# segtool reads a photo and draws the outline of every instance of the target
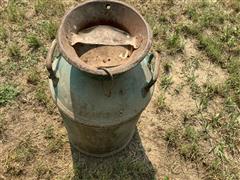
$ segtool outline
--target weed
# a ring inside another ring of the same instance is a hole
[[[29,136],[24,139],[26,140],[20,142],[12,152],[11,150],[5,161],[5,172],[14,176],[18,176],[22,174],[24,170],[24,166],[30,162],[33,158],[36,152],[36,150],[34,146],[33,147],[32,142]]]
[[[180,32],[181,32],[186,36],[192,35],[193,36],[197,36],[199,35],[201,31],[201,26],[200,28],[198,24],[192,24],[188,23],[190,24],[183,24],[179,25],[177,30]]]
[[[227,66],[229,73],[229,77],[226,84],[227,84],[228,89],[231,90],[231,94],[232,94],[231,98],[233,102],[237,104],[238,107],[240,107],[240,74],[239,70],[240,66],[240,62],[238,58],[231,58],[228,66]]]
[[[215,114],[211,117],[210,121],[211,119],[210,123],[213,128],[217,128],[222,126],[221,125],[222,114],[218,113],[216,114]]]
[[[221,142],[215,146],[213,151],[216,156],[222,160],[227,160],[226,156],[225,155],[225,151],[224,151],[226,146],[225,146],[224,142]]]
[[[32,71],[31,69],[28,75],[27,81],[29,84],[36,85],[40,82],[40,74],[37,70],[36,72],[36,69],[32,69]]]
[[[218,94],[218,86],[215,85],[211,83],[207,82],[208,83],[203,84],[203,86],[201,90],[200,91],[199,96],[200,102],[200,106],[201,110],[205,110],[208,106],[209,105],[209,101],[212,100],[213,97],[217,94]]]
[[[40,31],[42,31],[47,38],[51,40],[55,39],[55,38],[57,31],[58,27],[57,24],[52,21],[43,21],[40,25]]]
[[[39,85],[37,88],[35,95],[35,97],[37,101],[45,106],[46,106],[49,100],[44,88],[45,87],[43,87]]]
[[[167,176],[164,176],[164,180],[169,180],[171,179]]]
[[[174,90],[177,96],[178,95],[179,95],[181,91],[184,87],[185,86],[182,82],[181,84],[177,85],[175,89]]]
[[[198,19],[198,15],[197,10],[193,7],[188,7],[186,10],[185,14],[186,14],[188,18],[194,21],[196,21]]]
[[[15,59],[16,60],[20,58],[21,56],[20,50],[19,46],[15,43],[13,43],[9,45],[8,50],[8,54],[10,57]]]
[[[163,66],[163,67],[165,74],[169,74],[171,72],[172,66],[170,63],[165,63]]]
[[[63,142],[62,137],[56,137],[54,138],[49,140],[48,144],[48,148],[50,152],[51,153],[55,153],[59,151],[63,146],[64,144],[64,140]]]
[[[167,141],[168,145],[168,147],[171,147],[176,148],[178,143],[180,139],[178,132],[178,129],[168,129],[165,134],[165,140]]]
[[[5,27],[0,27],[0,41],[4,41],[5,42],[8,36],[7,33],[6,29],[3,28]]]
[[[6,9],[7,15],[9,20],[13,22],[21,22],[23,20],[24,16],[24,11],[20,8],[19,4],[16,3],[18,2],[14,0],[10,0]]]
[[[35,168],[35,172],[38,179],[50,179],[52,175],[52,170],[48,167],[42,163],[38,163]]]
[[[213,61],[222,66],[224,66],[224,61],[223,52],[221,48],[222,46],[218,40],[213,38],[213,37],[211,38],[203,35],[199,35],[201,36],[198,36],[199,42],[199,48],[201,48],[205,50],[207,54]]]
[[[199,18],[199,22],[201,26],[207,28],[211,27],[212,28],[216,28],[218,24],[223,24],[225,20],[224,13],[219,10],[218,11],[212,8],[205,8],[202,12],[201,16]]]
[[[35,12],[38,14],[42,14],[46,16],[62,16],[64,12],[64,7],[63,3],[59,0],[54,0],[50,1],[46,0],[36,0],[34,5],[35,9]]]
[[[239,39],[240,39],[240,28],[239,28],[235,26],[231,27],[227,26],[228,27],[224,27],[223,34],[222,32],[220,36],[221,41],[227,44],[229,48],[233,50],[235,48],[237,48]]]
[[[178,53],[176,52],[180,52],[182,51],[184,47],[183,42],[183,40],[179,34],[180,33],[174,33],[172,34],[167,38],[166,43],[168,49],[170,49],[170,53],[173,54]]]
[[[53,139],[54,137],[54,130],[53,125],[52,127],[51,125],[47,127],[44,132],[44,138],[47,139]]]
[[[166,90],[173,84],[172,77],[167,75],[164,75],[161,80],[160,84],[162,89]]]
[[[0,140],[4,140],[6,135],[5,136],[6,126],[6,121],[2,118],[2,114],[0,114]]]
[[[158,98],[157,105],[158,109],[161,110],[165,109],[167,107],[165,101],[166,97],[165,99],[164,95],[160,95]]]
[[[193,127],[189,126],[188,125],[185,129],[185,131],[184,136],[187,141],[192,142],[197,142],[197,141],[199,137],[198,133]]]
[[[12,101],[18,96],[20,92],[19,91],[15,86],[7,84],[4,84],[0,85],[0,106],[3,106]]]
[[[28,35],[26,39],[29,47],[35,49],[39,48],[41,46],[41,42],[40,41],[36,36],[37,35],[29,35],[29,37]]]
[[[193,161],[200,157],[200,153],[199,146],[195,143],[189,143],[185,144],[182,144],[180,148],[180,155],[184,157],[185,160],[189,160]]]
[[[230,150],[233,155],[237,153],[239,153],[238,145],[240,141],[239,142],[240,132],[240,118],[239,114],[236,115],[230,118],[230,120],[222,126],[222,132],[224,141],[227,146]]]

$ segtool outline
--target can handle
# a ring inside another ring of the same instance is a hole
[[[49,73],[49,78],[53,80],[56,79],[55,73],[54,72],[52,68],[52,64],[53,60],[52,61],[53,57],[54,51],[56,47],[57,43],[56,39],[54,40],[53,41],[47,55],[46,62],[46,67]]]
[[[159,53],[155,51],[152,53],[151,53],[149,58],[148,61],[149,68],[152,74],[152,78],[151,79],[146,85],[143,90],[145,96],[150,89],[156,82],[159,75],[160,69],[160,60]],[[154,66],[153,64],[154,62]]]

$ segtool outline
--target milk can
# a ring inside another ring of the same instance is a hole
[[[114,154],[127,146],[133,135],[136,128],[136,124],[139,119],[141,114],[150,101],[153,93],[155,83],[157,79],[159,71],[159,57],[157,53],[151,53],[152,34],[148,25],[142,16],[132,7],[123,2],[112,0],[90,0],[78,5],[65,15],[58,31],[57,40],[54,40],[47,56],[47,68],[49,72],[49,83],[52,96],[62,116],[68,135],[71,145],[81,152],[85,154],[98,157],[102,157]]]

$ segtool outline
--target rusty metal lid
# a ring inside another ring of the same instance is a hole
[[[110,74],[115,75],[123,73],[131,69],[141,62],[150,50],[152,42],[152,33],[147,23],[144,19],[134,8],[123,2],[115,0],[91,0],[80,4],[68,12],[64,17],[61,24],[59,29],[57,38],[60,52],[61,52],[68,62],[77,68],[88,73],[95,75],[105,76]],[[107,25],[115,27],[127,32],[133,37],[141,38],[141,42],[138,48],[134,50],[129,59],[124,63],[118,66],[106,68],[109,73],[90,65],[80,60],[80,58],[71,44],[71,40],[70,39],[73,33],[77,34],[80,30],[98,25]]]

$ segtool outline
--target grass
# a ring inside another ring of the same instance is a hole
[[[3,141],[5,140],[5,135],[6,137],[5,132],[7,130],[7,126],[6,121],[1,117],[4,115],[0,114],[0,140]]]
[[[0,41],[6,42],[7,37],[8,37],[7,31],[4,27],[0,27]]]
[[[115,160],[111,163],[111,167],[106,164],[111,161],[107,160],[106,159],[106,163],[96,163],[89,161],[91,162],[82,161],[84,162],[78,162],[75,166],[76,171],[74,179],[78,180],[83,179],[99,179],[103,180],[108,179],[119,179],[123,178],[127,179],[131,177],[131,178],[136,179],[143,180],[147,178],[150,179],[154,179],[154,171],[146,161],[143,156],[142,158],[136,159],[133,157],[128,157],[124,154],[119,157],[120,158],[115,158]],[[96,162],[100,162],[97,159]]]
[[[161,95],[158,97],[157,106],[159,110],[162,110],[167,108],[165,101],[166,97],[165,99],[165,96]]]
[[[50,1],[46,0],[36,0],[34,5],[35,11],[37,15],[43,15],[47,17],[56,16],[62,16],[64,12],[64,3],[63,5],[62,1],[58,0],[54,0]]]
[[[199,48],[204,49],[207,54],[213,61],[222,66],[224,66],[224,56],[222,48],[221,50],[222,45],[220,43],[218,39],[214,39],[213,37],[209,37],[204,35],[200,35],[199,38]]]
[[[193,161],[198,159],[200,156],[200,152],[199,152],[200,150],[197,144],[195,143],[185,143],[181,145],[180,150],[180,154],[183,158],[184,156],[184,159]]]
[[[160,85],[162,89],[166,90],[173,84],[172,79],[172,77],[167,75],[164,75],[161,80]]]
[[[37,37],[36,35],[31,35],[27,36],[26,40],[28,44],[29,47],[35,49],[39,48],[41,46],[41,42],[40,41]]]
[[[184,47],[183,42],[183,40],[179,33],[173,33],[169,35],[166,41],[166,46],[168,50],[169,48],[170,54],[174,54],[178,52],[181,52],[182,51]]]
[[[50,153],[54,153],[58,152],[63,148],[64,142],[62,139],[62,137],[56,137],[51,139],[50,139],[48,143],[48,149]]]
[[[8,20],[15,23],[19,23],[23,21],[24,17],[24,9],[23,11],[22,7],[20,3],[17,2],[19,1],[14,0],[10,0],[8,3],[8,5],[6,9],[7,16]]]
[[[193,127],[189,126],[188,125],[185,129],[184,136],[185,139],[190,142],[197,142],[198,140],[198,136],[199,136],[195,129]]]
[[[53,139],[54,137],[54,127],[53,126],[50,126],[46,127],[46,128],[44,132],[44,138],[47,139]]]
[[[34,85],[38,85],[38,83],[39,83],[41,79],[40,78],[40,74],[36,69],[32,69],[28,74],[27,81],[28,83]],[[36,96],[40,96],[41,93],[39,92],[40,93]],[[41,97],[37,97],[40,99],[41,99]]]
[[[0,106],[4,106],[9,103],[13,101],[18,96],[20,92],[15,86],[8,84],[1,84],[0,87]]]
[[[36,92],[35,93],[35,97],[37,101],[41,104],[45,106],[47,106],[47,105],[49,101],[48,96],[47,96],[45,88],[41,85],[40,84],[37,88]]]
[[[42,21],[39,28],[40,32],[44,32],[42,33],[46,36],[45,37],[51,40],[55,39],[55,38],[57,31],[58,27],[56,23],[52,21],[49,21],[46,20]]]
[[[48,142],[47,147],[49,152],[51,153],[55,153],[59,152],[62,148],[64,144],[64,142],[63,137],[59,135],[54,132],[54,127],[50,125],[45,128],[43,134],[44,132],[44,137]]]
[[[26,137],[26,140],[19,142],[19,144],[12,150],[14,151],[10,151],[6,159],[5,160],[5,173],[9,175],[16,176],[14,177],[22,175],[24,172],[24,166],[25,166],[31,161],[32,161],[36,152],[36,148],[32,145],[32,143],[29,138],[30,137]]]
[[[42,163],[38,163],[35,168],[35,172],[38,179],[51,179],[52,174],[52,170],[51,169],[50,170],[48,166]]]
[[[8,53],[9,57],[15,60],[19,60],[21,56],[20,47],[15,43],[13,43],[9,45],[8,49]]]
[[[167,129],[165,136],[165,140],[167,141],[168,145],[168,147],[172,148],[176,148],[180,139],[178,132],[178,129],[169,129],[168,131]]]

